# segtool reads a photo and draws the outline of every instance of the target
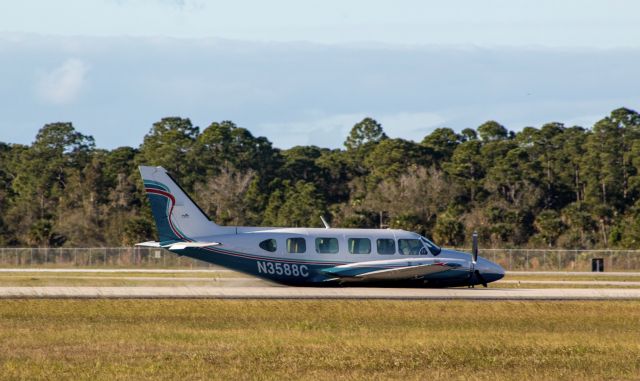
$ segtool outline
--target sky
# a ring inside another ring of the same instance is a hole
[[[310,144],[333,148],[340,147],[352,125],[368,115],[380,121],[388,135],[418,141],[438,127],[449,127],[459,131],[494,119],[513,131],[553,121],[588,127],[618,106],[640,110],[640,22],[640,2],[619,0],[539,1],[506,0],[398,1],[276,0],[272,1],[136,0],[24,0],[19,2],[0,0],[0,142],[31,144],[39,128],[48,122],[71,121],[79,132],[94,136],[98,147],[138,146],[154,122],[166,116],[188,117],[203,130],[213,121],[230,120],[282,148]]]

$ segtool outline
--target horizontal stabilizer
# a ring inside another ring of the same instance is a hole
[[[403,280],[422,277],[456,268],[462,266],[458,263],[447,263],[437,262],[437,263],[409,266],[371,271],[355,274],[353,272],[353,267],[349,268],[342,268],[338,267],[322,270],[328,275],[337,277],[343,280],[366,280],[370,281]]]
[[[180,243],[175,243],[170,245],[164,246],[169,250],[183,250],[189,248],[202,248],[212,246],[217,246],[222,244],[218,242],[178,242]]]
[[[144,242],[135,244],[135,246],[144,247],[153,247],[157,248],[161,247],[160,242],[154,241],[148,241]]]
[[[139,243],[134,246],[145,247],[162,248],[170,250],[183,250],[187,248],[203,248],[205,247],[221,245],[221,243],[217,242],[180,242],[161,245],[160,242],[152,241],[146,241],[148,242]]]

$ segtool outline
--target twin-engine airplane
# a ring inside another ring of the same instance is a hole
[[[207,216],[167,172],[163,167],[139,166],[157,228],[160,242],[141,242],[140,246],[164,248],[176,254],[190,257],[286,285],[307,286],[329,286],[352,285],[413,287],[444,287],[486,285],[503,277],[505,272],[499,265],[478,256],[476,235],[474,234],[472,254],[465,253],[441,248],[428,239],[412,232],[388,229],[345,229],[331,228],[325,223],[326,228],[285,228],[220,226],[209,220]]]

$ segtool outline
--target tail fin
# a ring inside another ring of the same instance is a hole
[[[163,167],[138,166],[143,179],[146,192],[151,205],[152,212],[155,220],[160,242],[179,241],[192,241],[197,237],[207,236],[216,234],[216,230],[220,227],[211,221],[206,215],[168,173]]]

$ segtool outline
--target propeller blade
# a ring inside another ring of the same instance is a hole
[[[478,245],[477,236],[478,238],[477,232],[474,231],[472,235],[472,260],[470,264],[469,287],[474,288],[474,275],[486,288],[486,282],[482,276],[481,276],[479,271],[475,269],[477,261],[478,255]]]
[[[472,237],[472,255],[474,265],[477,261],[478,255],[478,236],[477,232],[474,231]]]

